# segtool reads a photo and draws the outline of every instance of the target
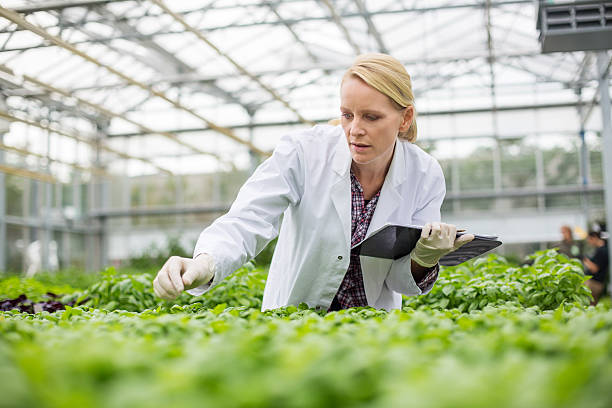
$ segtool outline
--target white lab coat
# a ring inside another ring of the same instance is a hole
[[[246,262],[256,256],[278,233],[281,217],[280,235],[271,264],[263,298],[263,310],[306,302],[311,307],[328,309],[349,266],[351,234],[351,216],[350,151],[342,128],[323,125],[282,137],[272,156],[262,163],[243,186],[228,213],[218,219],[201,233],[195,248],[194,257],[202,253],[211,254],[215,263],[215,275],[212,283],[189,291],[192,295],[198,295],[213,287]],[[440,209],[445,193],[444,175],[437,161],[414,144],[397,139],[393,159],[381,190],[380,197],[368,230],[368,235],[387,223],[402,225],[419,225],[440,220]],[[370,306],[387,310],[401,307],[401,294],[414,295],[422,294],[411,274],[409,256],[395,260],[361,256],[361,264],[367,301]]]

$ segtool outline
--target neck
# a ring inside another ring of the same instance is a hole
[[[351,169],[353,173],[362,184],[367,183],[376,183],[377,181],[384,180],[389,169],[393,158],[394,148],[390,148],[390,153],[386,157],[367,163],[357,163],[353,160],[351,164]]]

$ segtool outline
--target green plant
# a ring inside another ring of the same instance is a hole
[[[531,265],[518,266],[508,263],[503,257],[493,254],[454,267],[442,268],[439,278],[431,292],[424,296],[404,298],[404,307],[415,308],[425,306],[440,309],[451,309],[456,308],[461,311],[479,310],[488,305],[497,305],[509,302],[513,302],[524,307],[536,306],[544,310],[552,310],[565,303],[575,303],[585,306],[589,304],[591,297],[590,292],[584,283],[588,278],[583,274],[580,262],[574,259],[570,259],[554,250],[537,251],[532,257],[533,261]]]

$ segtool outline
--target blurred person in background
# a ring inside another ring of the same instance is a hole
[[[591,257],[584,257],[583,262],[585,266],[585,273],[592,276],[586,283],[592,293],[593,297],[592,305],[596,305],[605,289],[605,283],[607,282],[609,271],[609,256],[607,244],[607,241],[602,238],[602,231],[589,231],[586,242],[596,250]]]
[[[341,89],[340,124],[318,126],[282,137],[271,157],[261,164],[243,186],[229,211],[202,232],[196,244],[193,258],[171,257],[162,267],[154,281],[155,294],[166,299],[174,299],[186,288],[190,294],[199,295],[213,287],[256,255],[280,233],[270,267],[263,298],[263,310],[304,303],[311,307],[332,311],[353,307],[370,306],[386,310],[402,308],[402,295],[419,295],[431,290],[438,275],[440,258],[473,239],[471,233],[456,237],[456,226],[440,222],[440,208],[446,192],[444,176],[438,162],[414,143],[417,133],[411,78],[399,61],[385,54],[367,54],[358,57],[342,78]],[[386,224],[424,226],[420,238],[411,254],[396,260],[361,256],[352,247]]]
[[[562,236],[562,240],[554,246],[558,247],[559,252],[565,255],[569,258],[577,258],[581,260],[583,252],[583,246],[581,242],[575,241],[573,236],[572,229],[567,225],[562,225],[560,231]]]

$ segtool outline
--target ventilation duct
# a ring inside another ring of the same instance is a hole
[[[569,51],[603,50],[612,48],[612,1],[538,1],[538,13],[537,28],[540,32],[540,41],[543,53]]]

